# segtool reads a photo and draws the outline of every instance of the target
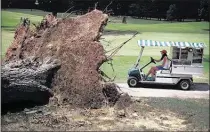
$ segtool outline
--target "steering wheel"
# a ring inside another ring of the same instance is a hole
[[[151,62],[155,64],[156,64],[155,60],[151,57],[149,58],[151,58]]]

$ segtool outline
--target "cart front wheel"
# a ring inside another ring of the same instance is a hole
[[[127,82],[130,88],[131,87],[136,87],[138,84],[138,80],[134,77],[130,77]]]
[[[181,80],[178,85],[179,85],[179,88],[183,90],[189,90],[191,86],[190,81],[188,80]]]

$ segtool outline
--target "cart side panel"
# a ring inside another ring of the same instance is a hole
[[[172,68],[172,74],[185,74],[198,75],[202,75],[203,73],[203,66],[199,65],[201,66],[189,65],[173,65]]]

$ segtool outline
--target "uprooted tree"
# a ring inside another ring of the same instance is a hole
[[[17,28],[14,40],[12,44],[7,51],[4,61],[2,64],[2,78],[3,86],[2,90],[3,98],[3,103],[12,102],[23,99],[25,100],[29,99],[29,97],[24,95],[35,91],[38,93],[48,93],[35,95],[41,97],[47,95],[47,97],[53,96],[49,89],[52,89],[54,95],[53,99],[58,103],[68,103],[73,105],[85,107],[98,108],[107,103],[111,104],[115,104],[123,94],[119,90],[116,84],[104,82],[100,70],[100,66],[107,61],[104,48],[100,43],[99,40],[101,36],[105,25],[107,24],[108,16],[97,10],[94,10],[80,17],[65,19],[58,19],[49,14],[40,24],[36,26],[35,30],[31,30],[30,26],[26,24],[22,24]],[[26,60],[30,60],[26,66],[25,64]],[[32,56],[37,59],[28,59]],[[35,96],[29,96],[31,100]],[[50,62],[45,58],[50,58]],[[59,60],[59,64],[53,62],[57,62]],[[21,97],[17,95],[21,93]]]

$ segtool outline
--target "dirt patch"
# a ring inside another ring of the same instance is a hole
[[[186,121],[182,122],[183,124],[187,125],[187,129],[189,130],[200,131],[208,131],[209,127],[209,99],[184,99],[166,98],[146,98],[148,99],[144,101],[152,107],[154,107],[158,109],[161,109],[166,111],[170,111],[174,113],[177,113],[177,117],[180,118],[180,117]]]
[[[104,107],[100,109],[81,109],[73,107],[69,105],[57,106],[50,105],[28,109],[18,113],[8,113],[7,115],[3,115],[1,120],[2,122],[2,131],[15,130],[31,130],[48,131],[52,130],[61,131],[67,130],[70,131],[88,131],[102,131],[100,130],[109,131],[147,131],[151,130],[153,131],[157,130],[162,131],[173,131],[194,130],[188,128],[191,124],[184,116],[180,116],[178,113],[168,110],[151,106],[146,102],[149,101],[145,98],[140,100],[134,101],[131,106],[126,108],[127,109],[119,110],[114,107]],[[194,129],[195,130],[199,129]]]

